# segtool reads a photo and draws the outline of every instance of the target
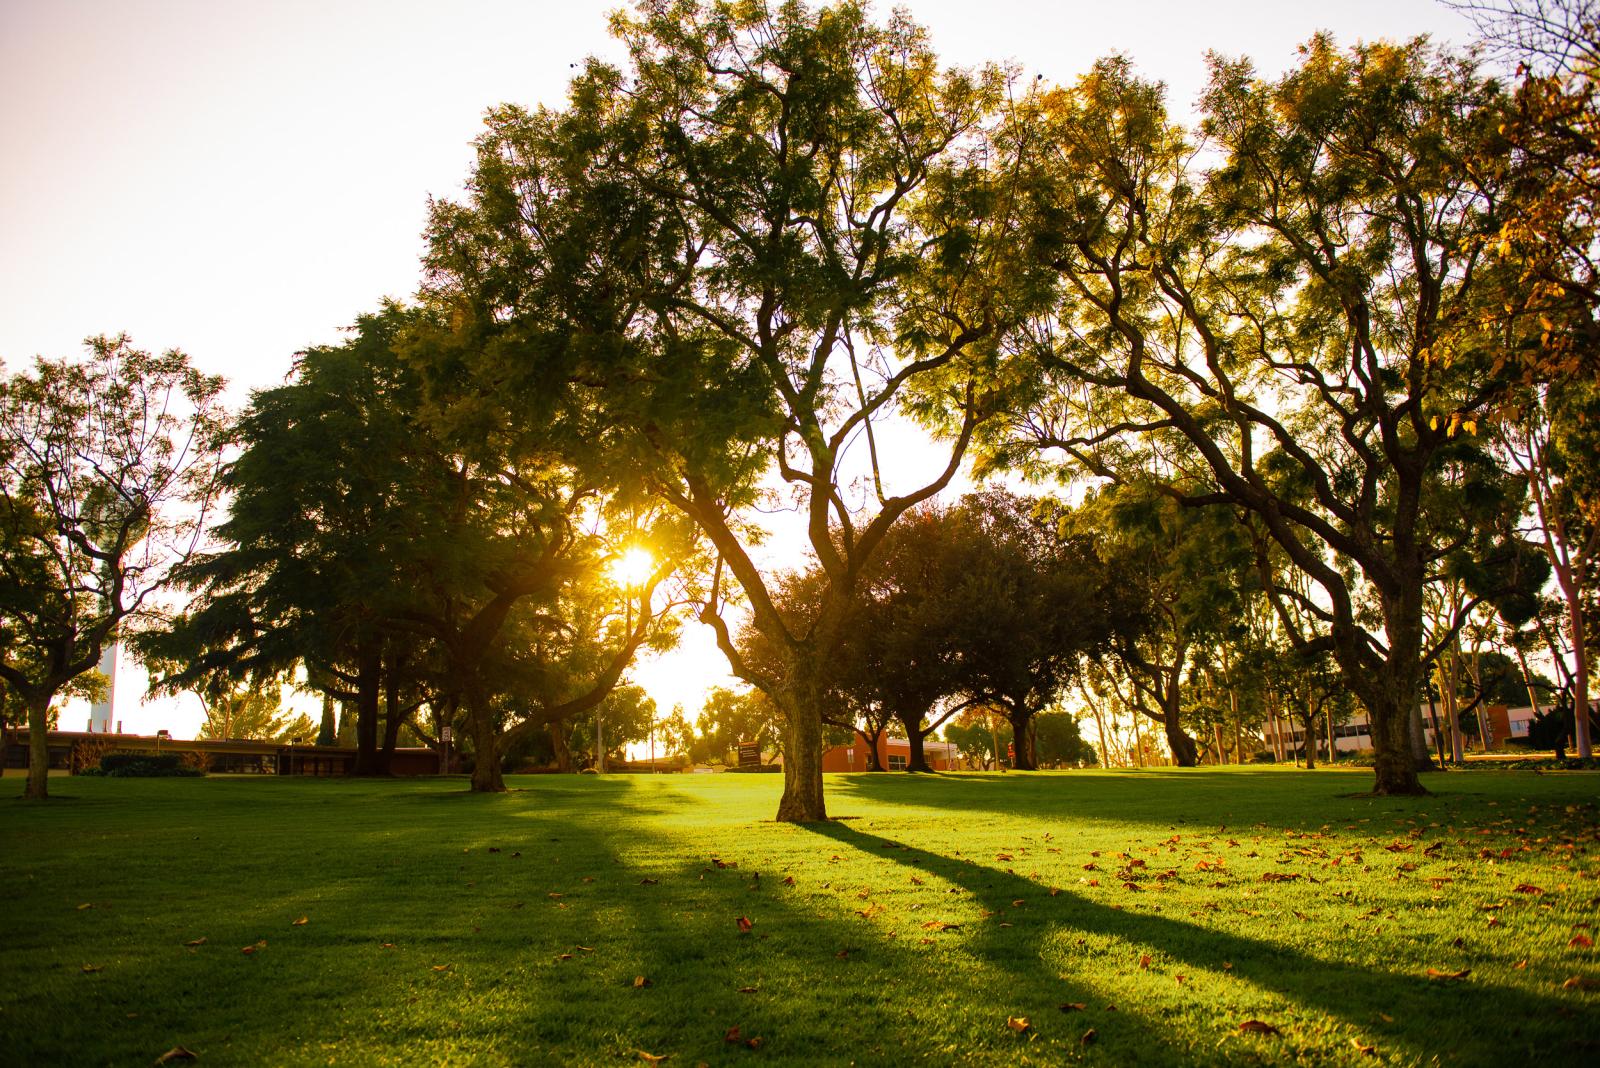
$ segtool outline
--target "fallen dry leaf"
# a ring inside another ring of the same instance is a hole
[[[448,970],[453,966],[449,963],[445,964],[432,966],[432,970],[436,972],[443,972]],[[570,955],[565,955],[565,959],[570,959]]]
[[[190,947],[197,947],[206,944],[207,940],[205,937],[201,937],[184,943],[185,946]]]
[[[1012,900],[1012,907],[1022,907],[1025,903],[1025,899],[1019,899]]]
[[[1283,1034],[1280,1030],[1271,1024],[1260,1020],[1251,1019],[1242,1022],[1239,1026],[1240,1032],[1274,1036]]]
[[[1545,892],[1542,888],[1532,884],[1526,883],[1517,885],[1513,892],[1534,895],[1543,895]]]
[[[1080,1037],[1080,1044],[1087,1045],[1095,1043],[1098,1037],[1096,1029],[1090,1028]]]
[[[292,921],[292,926],[303,926],[308,924],[309,920],[307,916],[302,916]]]
[[[1364,1044],[1357,1037],[1350,1040],[1352,1045],[1360,1055],[1369,1056],[1377,1056],[1377,1046]]]
[[[180,1045],[176,1046],[162,1054],[152,1064],[158,1066],[181,1060],[198,1060],[198,1054]]]
[[[1427,977],[1431,980],[1459,980],[1467,978],[1471,972],[1470,968],[1452,972],[1436,969],[1431,967],[1426,970]]]
[[[936,920],[931,920],[922,924],[923,929],[940,931],[959,930],[962,925]]]
[[[1049,888],[1049,896],[1053,897],[1058,896],[1061,892],[1060,888],[1053,886]]]
[[[561,953],[556,958],[557,961],[566,961],[574,959],[574,955],[571,953]],[[442,967],[436,967],[435,970],[443,970]]]
[[[242,947],[241,953],[247,955],[251,955],[266,947],[267,943],[265,938],[250,946]]]
[[[1059,1007],[1060,1011],[1065,1012],[1084,1011],[1087,1007],[1086,1003],[1070,1003],[1062,1003]]]
[[[723,1041],[726,1043],[733,1044],[739,1044],[742,1040],[740,1025],[733,1025],[726,1030]]]
[[[1594,943],[1591,937],[1585,935],[1579,934],[1570,939],[1567,944],[1569,948],[1592,948]]]
[[[1148,969],[1151,962],[1151,957],[1147,954],[1142,954],[1139,960],[1139,965],[1140,969]]]
[[[658,885],[658,880],[646,877],[640,880],[640,885]]]
[[[754,986],[747,986],[739,988],[737,992],[743,994],[753,994],[758,992],[758,988]]]
[[[746,917],[741,916],[736,919],[737,926],[740,933],[749,933],[753,926],[753,921]]]
[[[80,911],[91,909],[94,907],[92,903],[84,903],[77,906],[76,909]]]
[[[585,952],[594,952],[594,948],[578,945],[575,948],[580,951]]]
[[[81,971],[85,973],[93,973],[103,971],[103,966],[86,963],[81,966]]]
[[[640,1060],[647,1064],[654,1065],[660,1064],[668,1059],[670,1054],[655,1055],[642,1050],[636,1050]]]
[[[1018,1017],[1008,1016],[1006,1023],[1008,1028],[1014,1032],[1020,1034],[1029,1030],[1031,1026],[1030,1022],[1027,1017]]]
[[[764,1044],[764,1039],[760,1036],[754,1036],[744,1042],[745,1046],[752,1050],[760,1050]]]
[[[788,875],[783,881],[784,885],[789,886],[795,886],[796,881],[793,875]]]
[[[1575,990],[1588,990],[1600,988],[1600,980],[1585,976],[1571,976],[1562,983],[1562,989]]]
[[[633,988],[638,989],[646,988],[653,985],[652,980],[642,975],[635,977],[632,984]]]

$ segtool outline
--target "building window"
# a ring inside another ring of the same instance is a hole
[[[908,765],[908,757],[900,755],[890,755],[888,758],[889,769],[893,771],[897,770],[902,771],[906,769]]]

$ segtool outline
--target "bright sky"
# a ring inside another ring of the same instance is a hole
[[[427,198],[459,192],[484,109],[499,102],[560,104],[572,66],[588,54],[617,55],[605,27],[613,2],[530,0],[277,0],[273,4],[177,0],[0,0],[0,313],[0,360],[12,371],[39,355],[79,353],[85,335],[126,331],[144,349],[182,348],[204,369],[226,375],[240,404],[254,388],[281,382],[297,349],[339,340],[339,328],[386,296],[409,297],[416,289]],[[1013,59],[1029,73],[1065,83],[1106,52],[1123,50],[1144,72],[1167,81],[1176,107],[1191,105],[1204,83],[1204,50],[1251,56],[1269,73],[1290,65],[1296,45],[1321,28],[1346,41],[1430,34],[1459,44],[1472,36],[1464,18],[1434,0],[1348,0],[1316,5],[1280,0],[1125,0],[1116,4],[1063,0],[912,0],[904,5],[929,29],[938,52],[951,64]],[[732,682],[705,629],[695,624],[679,652],[639,666],[633,674],[666,712],[676,702],[695,712],[706,687]],[[124,665],[113,716],[131,730],[189,736],[201,722],[196,703],[140,705],[139,685]],[[67,729],[81,728],[87,709],[72,707],[62,718]]]

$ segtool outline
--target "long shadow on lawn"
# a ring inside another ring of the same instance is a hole
[[[1154,915],[1110,908],[1064,890],[1052,898],[1048,888],[1026,877],[924,850],[834,822],[804,825],[809,831],[844,846],[945,878],[970,893],[992,913],[1005,914],[1011,928],[986,919],[968,939],[971,952],[1023,982],[1035,985],[1048,970],[1039,957],[1039,938],[1053,925],[1146,945],[1195,969],[1216,970],[1225,962],[1233,963],[1236,977],[1343,1020],[1365,1033],[1382,1033],[1381,1019],[1386,1015],[1398,1021],[1437,1021],[1452,1028],[1453,1055],[1462,1063],[1498,1063],[1515,1054],[1511,1028],[1526,1023],[1531,1031],[1570,1012],[1559,1000],[1503,987],[1431,982],[1419,974],[1400,974],[1298,953],[1289,947]],[[1519,1037],[1530,1057],[1558,1055],[1556,1044],[1572,1036],[1558,1031],[1540,1041]],[[1435,1056],[1439,1047],[1420,1048],[1391,1033],[1381,1044],[1387,1053],[1400,1044],[1414,1057]],[[1010,907],[1017,898],[1027,901],[1025,910]]]
[[[1070,818],[1073,822],[1146,823],[1165,828],[1268,825],[1275,829],[1307,831],[1358,820],[1369,820],[1371,833],[1380,833],[1387,818],[1397,822],[1409,817],[1447,819],[1475,829],[1512,814],[1505,808],[1484,807],[1469,783],[1454,777],[1429,777],[1435,793],[1420,797],[1375,797],[1358,793],[1368,781],[1348,773],[1307,772],[1312,782],[1282,771],[1220,773],[1210,769],[1165,769],[1158,772],[1097,772],[976,774],[860,774],[837,777],[830,785],[835,800],[856,796],[881,804],[970,812],[981,811],[1030,820]],[[1570,800],[1591,801],[1597,780],[1571,783]],[[1547,782],[1540,784],[1538,804],[1556,801]],[[1220,809],[1226,807],[1198,821],[1191,819],[1196,806]],[[1496,796],[1502,805],[1518,800],[1509,793]],[[1307,801],[1317,803],[1315,811],[1306,811]]]

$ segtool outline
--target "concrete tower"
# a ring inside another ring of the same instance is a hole
[[[92,703],[89,720],[89,731],[99,733],[110,733],[113,728],[113,711],[115,695],[116,669],[118,646],[114,643],[108,643],[104,650],[98,668],[105,677],[107,682],[104,699]]]

